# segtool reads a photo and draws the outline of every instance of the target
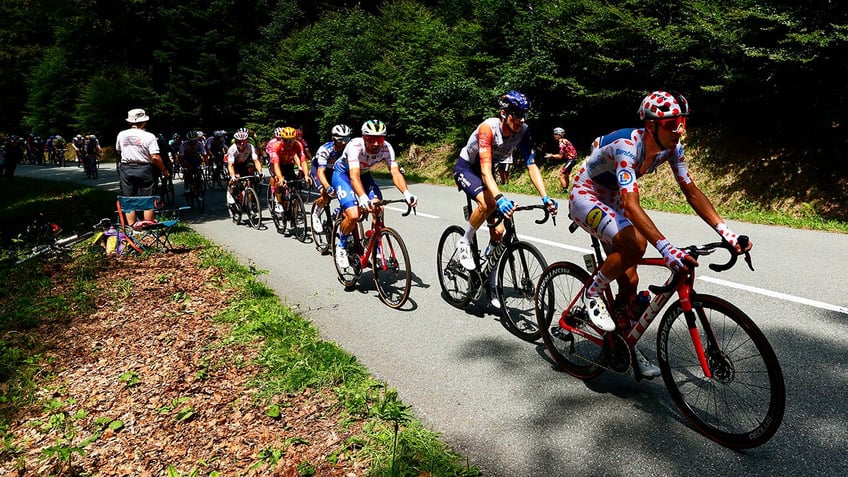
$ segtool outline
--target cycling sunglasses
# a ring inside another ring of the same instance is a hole
[[[687,122],[686,116],[679,116],[671,118],[658,120],[654,121],[662,128],[672,132],[679,132],[681,128],[685,130]]]
[[[335,136],[334,135],[333,140],[338,142],[347,143],[349,142],[351,138],[350,137],[342,136]]]

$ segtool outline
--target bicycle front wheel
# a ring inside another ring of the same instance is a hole
[[[681,413],[705,436],[729,448],[742,449],[759,446],[769,440],[776,432],[782,421],[785,409],[785,386],[781,368],[774,352],[766,337],[746,314],[725,300],[710,295],[693,295],[692,301],[693,311],[687,315],[682,309],[679,301],[671,305],[662,320],[657,338],[659,365],[668,391]],[[711,377],[706,377],[694,343],[698,343],[703,349]]]
[[[333,261],[337,274],[339,282],[347,289],[355,286],[357,280],[360,272],[358,264],[359,256],[349,252],[348,259],[348,266],[344,267],[340,267],[334,256]],[[332,240],[331,251],[333,254],[338,246],[340,227],[344,217],[338,217],[334,223],[332,231]],[[347,240],[355,240],[353,236]]]
[[[268,212],[274,223],[276,229],[278,233],[283,233],[285,228],[285,223],[283,219],[283,213],[276,213],[276,206],[277,204],[275,192],[269,183],[267,190],[266,201]]]
[[[590,278],[589,273],[574,263],[568,262],[556,262],[548,267],[540,277],[535,294],[535,312],[539,331],[545,347],[558,368],[580,379],[592,379],[603,373],[605,369],[596,364],[601,362],[602,348],[597,343],[601,338],[589,323],[589,318],[581,302],[575,298],[582,293],[584,285]],[[561,326],[569,325],[578,329],[578,332],[573,332]]]
[[[516,242],[510,245],[500,260],[497,270],[496,292],[501,305],[500,310],[503,323],[509,331],[521,339],[531,342],[538,340],[541,335],[535,317],[534,294],[538,280],[546,268],[547,264],[541,252],[532,244],[525,242]]]
[[[321,222],[321,232],[317,232],[314,223],[311,229],[312,238],[316,249],[320,254],[324,255],[329,254],[332,225],[330,214],[329,207],[318,207],[317,202],[313,201],[311,208],[310,215],[313,219],[317,216]]]
[[[244,199],[243,208],[248,220],[250,227],[257,229],[261,227],[262,222],[261,207],[258,195],[253,188],[246,188],[244,191]]]
[[[169,177],[162,180],[161,191],[161,197],[164,203],[169,206],[173,206],[175,199],[173,180],[171,177]]]
[[[290,207],[293,235],[301,242],[305,242],[307,238],[307,219],[304,205],[300,195],[296,194],[292,196]]]
[[[472,272],[464,268],[456,255],[456,247],[458,242],[464,235],[464,229],[457,225],[452,225],[443,232],[438,245],[437,254],[437,271],[443,298],[450,304],[458,308],[463,308],[469,304],[473,298],[472,281]]]
[[[404,242],[398,232],[390,228],[383,228],[375,244],[371,260],[374,281],[381,300],[391,308],[398,308],[404,305],[409,296],[411,285],[411,271],[408,252]]]

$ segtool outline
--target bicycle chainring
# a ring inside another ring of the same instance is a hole
[[[585,308],[577,304],[566,317],[566,321],[572,326],[591,330],[593,334],[601,336],[604,341],[600,354],[596,356],[586,356],[574,350],[574,355],[590,363],[618,374],[626,374],[630,369],[632,362],[632,354],[626,340],[617,332],[602,332],[592,325]],[[561,339],[566,339],[565,336],[571,333],[556,326],[558,331],[557,336]],[[595,346],[590,349],[597,349]]]

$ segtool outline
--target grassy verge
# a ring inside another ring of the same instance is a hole
[[[325,458],[329,461],[353,458],[368,464],[368,475],[383,476],[445,475],[468,476],[480,474],[440,440],[437,434],[426,429],[386,383],[375,380],[355,358],[333,344],[320,339],[316,327],[282,304],[272,291],[255,279],[257,271],[241,265],[234,258],[185,227],[172,237],[178,246],[197,252],[200,268],[212,271],[215,280],[235,297],[221,309],[214,321],[225,325],[230,334],[222,340],[227,347],[258,345],[259,373],[250,384],[256,391],[253,397],[272,418],[302,394],[330,393],[337,404],[341,427],[361,430],[338,444],[338,450]],[[45,458],[69,463],[58,475],[77,475],[69,461],[108,431],[119,432],[122,423],[111,419],[87,439],[81,439],[87,411],[78,396],[63,396],[61,403],[54,397],[65,392],[54,388],[54,372],[41,331],[62,321],[84,320],[95,311],[97,296],[114,295],[124,282],[112,283],[112,289],[98,289],[98,275],[109,267],[102,253],[84,248],[68,263],[45,265],[33,262],[20,266],[0,265],[6,280],[0,282],[0,461],[0,468],[21,468],[25,447],[33,445],[26,436],[14,433],[10,425],[21,411],[52,408],[41,429],[61,430],[57,438],[37,441]],[[14,205],[0,212],[6,238],[14,236],[35,212],[59,210],[47,218],[58,223],[95,222],[100,216],[110,216],[114,194],[51,182],[16,180],[15,184],[0,189],[0,200]],[[286,454],[286,449],[256,449],[259,464],[272,466]],[[297,466],[299,475],[317,475],[312,463],[304,461]],[[57,275],[69,286],[53,287]],[[70,402],[82,410],[64,412]],[[169,475],[182,475],[168,468]],[[212,472],[191,475],[218,475]]]

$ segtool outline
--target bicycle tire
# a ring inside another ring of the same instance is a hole
[[[311,228],[312,239],[316,249],[321,255],[325,255],[329,253],[331,241],[332,223],[329,207],[326,206],[321,208],[318,214],[322,224],[322,232],[316,232],[314,225]],[[317,206],[317,202],[313,201],[310,212],[310,217],[314,218]]]
[[[539,332],[547,352],[559,369],[579,379],[585,380],[594,379],[606,370],[597,365],[601,358],[602,348],[586,338],[569,332],[565,334],[559,325],[560,318],[571,319],[576,323],[586,322],[590,319],[579,303],[568,309],[574,299],[582,290],[590,275],[586,270],[571,262],[557,262],[548,266],[540,278],[535,293],[535,311]],[[587,325],[585,329],[594,333],[593,328]]]
[[[270,184],[269,184],[266,190],[266,203],[268,210],[268,212],[275,226],[275,229],[277,232],[282,234],[285,228],[285,222],[283,218],[275,211],[277,203],[275,194]]]
[[[257,192],[251,187],[244,189],[243,208],[247,216],[248,223],[251,228],[258,229],[262,226],[262,222],[261,205]]]
[[[98,169],[99,171],[99,168],[97,160],[95,159],[93,164],[92,171],[92,177],[93,179],[97,179],[99,174]]]
[[[294,194],[291,199],[290,206],[291,211],[292,231],[295,237],[301,242],[305,242],[308,236],[306,210],[300,195]]]
[[[735,449],[746,449],[761,445],[769,440],[777,431],[784,415],[786,394],[782,371],[776,355],[764,334],[744,312],[723,299],[708,295],[693,294],[692,300],[693,312],[692,317],[701,338],[712,374],[711,378],[704,377],[701,365],[695,353],[688,321],[678,301],[671,305],[663,317],[657,336],[658,363],[666,386],[677,408],[700,433],[724,446]],[[707,337],[711,332],[715,340]],[[710,343],[717,343],[718,349]]]
[[[165,203],[169,206],[173,206],[175,201],[175,195],[173,181],[173,177],[169,177],[164,180],[162,187],[162,198]]]
[[[464,236],[464,229],[457,225],[452,225],[445,230],[440,238],[437,250],[437,272],[444,300],[456,308],[464,308],[473,300],[472,277],[474,272],[468,270],[460,264],[458,259],[455,255],[457,242]]]
[[[511,333],[523,340],[530,342],[536,342],[541,336],[535,316],[535,288],[538,280],[547,267],[547,263],[544,257],[537,247],[527,242],[518,241],[510,244],[499,261],[496,278],[496,293],[500,303],[500,311],[502,322]]]
[[[359,277],[359,266],[353,262],[359,258],[356,256],[349,251],[349,267],[339,267],[334,255],[332,258],[337,273],[337,277],[340,283],[347,289],[354,287]],[[336,219],[333,226],[332,233],[332,240],[331,251],[334,251],[338,245],[339,231],[343,218],[343,216]]]
[[[197,188],[195,190],[196,198],[195,196],[197,208],[199,212],[204,212],[205,210],[206,182],[198,178],[196,181]]]
[[[387,306],[397,309],[405,304],[409,296],[411,288],[411,270],[408,252],[403,239],[397,231],[391,228],[384,227],[377,238],[372,236],[370,240],[378,240],[374,246],[371,261],[374,282],[380,298]]]

